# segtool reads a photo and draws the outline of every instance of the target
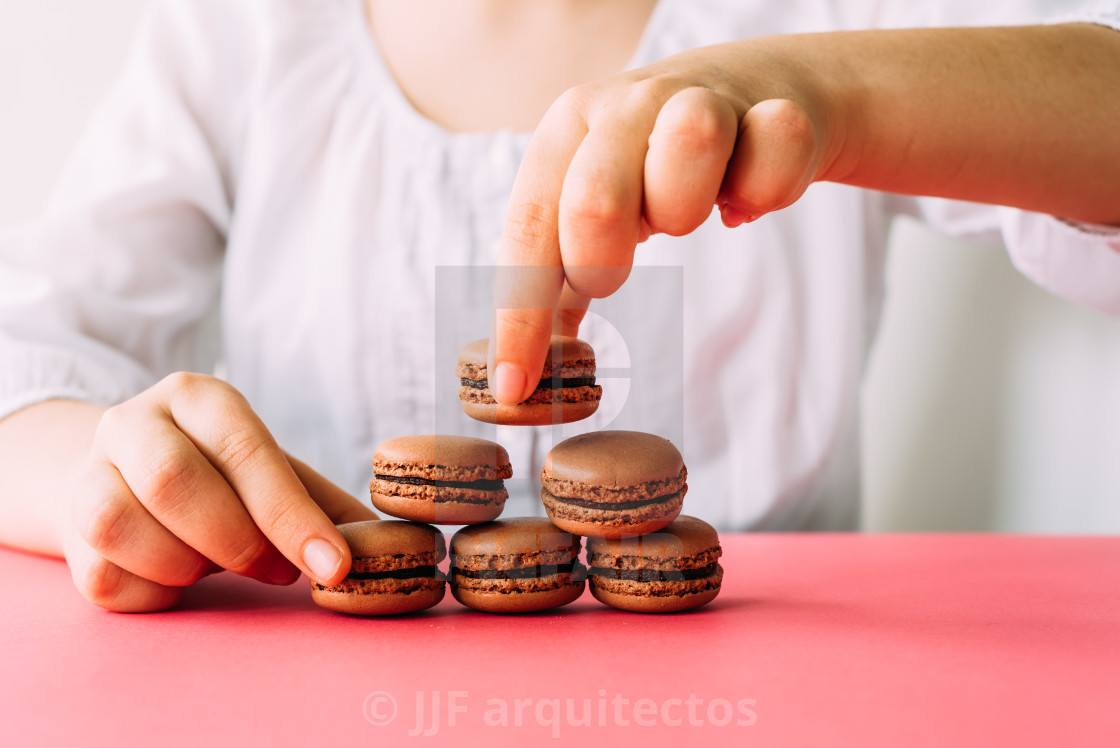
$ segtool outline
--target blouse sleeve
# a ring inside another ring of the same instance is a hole
[[[991,238],[1003,241],[1015,266],[1026,276],[1045,289],[1082,305],[1115,315],[1120,315],[1120,227],[1077,223],[1053,216],[1021,210],[937,199],[893,196],[889,199],[895,212],[914,216],[949,235]],[[983,22],[997,23],[999,12],[1006,13],[1006,23],[1045,22],[1089,22],[1120,29],[1120,1],[1112,0],[1082,3],[1071,8],[1068,2],[1059,3],[1051,0],[1001,0],[991,6],[985,6]],[[932,19],[937,25],[975,22],[962,7],[955,16]],[[919,4],[924,6],[954,7],[955,1],[943,4]]]
[[[1003,209],[1002,232],[1013,262],[1020,271],[1044,288],[1086,306],[1115,315],[1120,315],[1120,226],[1096,225],[1069,221],[1048,215]],[[1046,19],[1052,22],[1087,22],[1107,26],[1120,31],[1120,3],[1115,0],[1097,0]],[[1111,73],[1120,76],[1120,69]]]
[[[71,398],[108,404],[128,398],[170,371],[212,367],[216,344],[203,345],[199,324],[216,305],[225,235],[232,212],[228,146],[237,115],[228,105],[233,69],[221,24],[214,23],[214,2],[157,2],[146,16],[123,75],[89,127],[41,220],[0,237],[0,417],[48,398]]]

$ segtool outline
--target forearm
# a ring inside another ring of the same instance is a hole
[[[858,31],[760,38],[710,49],[722,73],[733,73],[716,86],[735,89],[736,98],[793,98],[822,123],[822,158],[815,178],[882,190],[1004,204],[1090,222],[1120,224],[1120,32],[1088,23],[1046,26]]]
[[[51,400],[23,409],[0,420],[0,544],[54,556],[62,556],[62,523],[71,520],[58,509],[65,493],[74,489],[74,477],[89,453],[96,427],[104,408],[92,404],[60,400]]]
[[[846,58],[840,68],[850,67],[855,91],[846,112],[846,141],[823,178],[887,191],[940,196],[1014,206],[1084,221],[1120,223],[1120,34],[1111,29],[1085,24],[1051,26],[870,32],[837,39],[832,54]]]

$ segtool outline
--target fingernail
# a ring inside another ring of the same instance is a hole
[[[524,371],[509,362],[502,362],[497,365],[490,383],[492,396],[501,404],[515,404],[521,402],[528,378]]]
[[[271,584],[285,586],[293,583],[299,578],[301,571],[284,558],[281,558],[265,576],[265,581]]]
[[[753,222],[757,218],[755,216],[743,213],[729,206],[721,206],[720,210],[723,223],[729,228],[734,228],[745,223]]]
[[[335,546],[323,539],[316,538],[309,541],[304,547],[302,554],[302,558],[305,565],[317,582],[323,583],[334,577],[342,561],[342,555]]]

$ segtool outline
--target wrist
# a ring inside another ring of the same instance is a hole
[[[55,556],[63,556],[66,536],[72,525],[68,499],[78,487],[78,475],[88,455],[94,432],[104,408],[93,404],[61,400],[48,400],[12,414],[0,421],[0,453],[4,469],[0,472],[0,542],[28,551]]]

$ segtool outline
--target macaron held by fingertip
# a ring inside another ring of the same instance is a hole
[[[372,460],[374,476],[370,483],[371,501],[376,508],[394,517],[436,524],[466,524],[491,521],[501,514],[509,494],[503,481],[512,477],[512,466],[507,451],[500,445],[484,439],[449,435],[417,435],[391,438],[378,445]]]
[[[721,587],[724,571],[718,561],[722,553],[717,532],[707,522],[682,514],[666,527],[652,534],[618,539],[590,538],[587,545],[587,561],[589,568],[589,585],[595,598],[611,607],[632,612],[667,613],[697,608],[710,602],[717,596]]]
[[[311,581],[312,600],[321,607],[337,612],[359,615],[390,615],[415,612],[434,606],[445,596],[446,579],[436,566],[446,555],[446,544],[443,534],[433,527],[419,523],[391,520],[367,520],[337,526],[351,550],[352,561],[350,572],[338,585],[327,587]]]
[[[553,336],[538,385],[523,402],[512,405],[498,404],[490,392],[487,365],[489,339],[481,339],[468,344],[460,350],[456,370],[460,382],[458,391],[463,411],[472,418],[488,423],[502,425],[545,425],[577,421],[588,417],[596,411],[602,396],[602,387],[595,382],[596,366],[594,351],[588,343],[573,337]]]
[[[576,436],[559,443],[547,455],[541,474],[541,498],[549,518],[560,528],[584,536],[614,538],[653,532],[670,523],[680,512],[687,489],[687,472],[681,454],[669,440],[653,434],[629,431],[597,431]]]
[[[578,537],[559,529],[543,518],[516,518],[461,528],[451,539],[451,564],[449,579],[453,596],[462,604],[480,611],[500,613],[530,612],[563,606],[579,598],[585,589],[586,570],[579,561],[581,543]]]

